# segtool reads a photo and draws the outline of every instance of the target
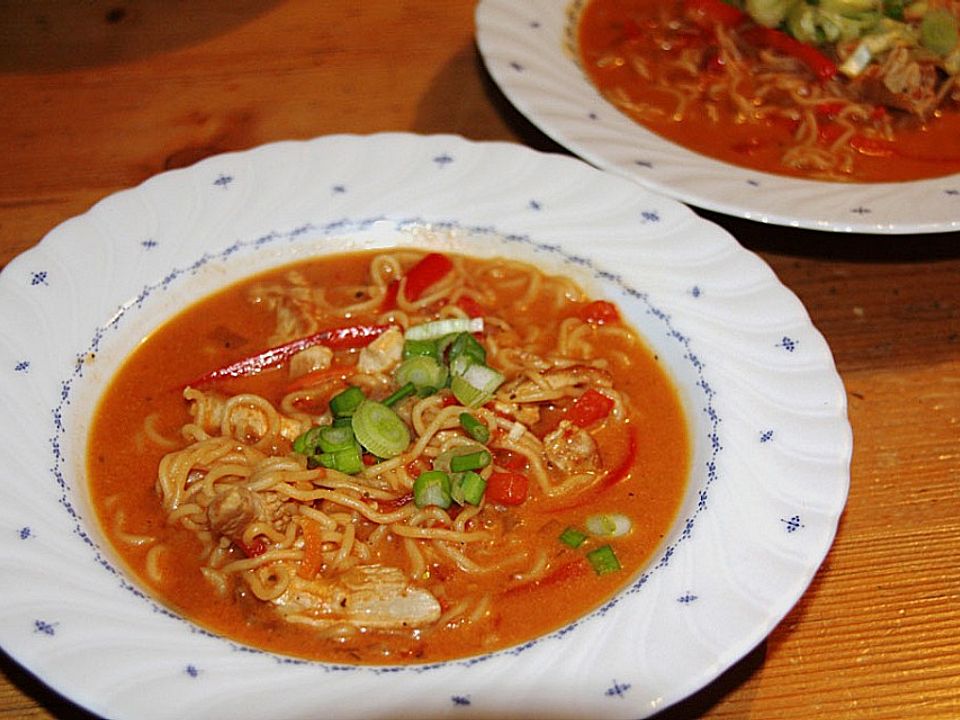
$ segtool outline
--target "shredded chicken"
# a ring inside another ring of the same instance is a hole
[[[247,526],[264,515],[262,506],[256,494],[244,487],[231,486],[216,495],[211,501],[207,508],[207,517],[211,530],[220,535],[239,543]]]
[[[544,402],[564,396],[570,390],[586,386],[601,387],[612,387],[613,382],[610,373],[604,370],[584,365],[574,365],[569,367],[556,367],[541,373],[528,372],[501,386],[497,394],[497,399],[506,403],[519,403]]]
[[[535,425],[539,422],[541,414],[538,404],[528,403],[520,404],[514,403],[497,402],[494,403],[494,408],[497,413],[509,419],[514,420],[527,426]]]
[[[869,67],[858,80],[855,86],[859,89],[864,99],[876,104],[896,108],[910,113],[924,120],[937,106],[940,100],[937,89],[938,78],[936,69],[931,63],[921,63],[914,59],[908,49],[900,47],[891,51],[882,64]]]
[[[314,625],[348,624],[365,627],[393,629],[422,626],[436,621],[441,615],[440,603],[429,591],[412,585],[398,568],[380,565],[358,565],[342,574],[333,582],[320,577],[310,581],[295,576],[286,591],[274,601],[284,614]]]
[[[289,370],[290,377],[299,377],[318,370],[324,370],[331,366],[333,355],[333,351],[328,347],[321,345],[316,345],[305,349],[296,354],[290,359]]]
[[[580,473],[595,470],[599,465],[599,457],[596,443],[587,431],[576,426],[568,420],[562,420],[556,429],[544,437],[543,442],[544,451],[549,461],[564,472],[571,474]]]
[[[390,328],[367,346],[360,351],[357,367],[362,373],[377,374],[387,373],[401,362],[404,339],[403,332],[397,328]]]

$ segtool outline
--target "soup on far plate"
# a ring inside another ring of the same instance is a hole
[[[959,3],[951,0],[636,0],[585,0],[578,16],[577,50],[584,72],[603,95],[628,116],[663,137],[689,149],[735,165],[777,174],[829,181],[894,182],[945,176],[960,172],[960,45],[958,41]]]
[[[98,405],[88,442],[90,489],[103,531],[132,572],[163,604],[213,632],[267,651],[337,663],[386,664],[433,662],[508,648],[559,628],[600,606],[641,571],[674,522],[689,473],[690,443],[681,400],[661,363],[610,302],[588,297],[573,281],[516,261],[403,249],[326,256],[299,262],[239,282],[189,307],[157,329],[125,360]]]

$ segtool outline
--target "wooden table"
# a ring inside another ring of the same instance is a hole
[[[203,3],[173,3],[160,0],[60,3],[53,0],[9,0],[0,7],[0,267],[38,242],[51,228],[109,194],[169,168],[185,166],[211,154],[248,148],[265,142],[343,132],[409,131],[515,141],[543,150],[563,152],[512,109],[487,76],[474,45],[473,3],[418,0],[208,0]],[[960,718],[960,233],[906,237],[832,235],[784,229],[704,213],[762,256],[803,302],[832,347],[847,390],[855,441],[849,502],[833,549],[807,593],[769,638],[710,686],[664,714],[662,718]],[[3,656],[0,660],[0,718],[89,717]]]

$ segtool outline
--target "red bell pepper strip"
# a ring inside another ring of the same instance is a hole
[[[746,21],[748,17],[745,12],[721,0],[685,0],[684,6],[686,11],[698,24],[715,23],[727,27],[734,27]]]
[[[392,280],[386,287],[380,307],[380,312],[388,312],[397,308],[397,298],[399,290],[400,282],[399,280]]]
[[[527,496],[529,487],[529,480],[525,474],[514,472],[494,472],[489,476],[484,497],[493,502],[505,505],[518,505],[524,502]]]
[[[245,358],[207,373],[187,384],[193,386],[225,378],[235,378],[255,375],[264,370],[283,363],[295,354],[313,345],[323,345],[333,350],[360,348],[367,345],[393,325],[358,325],[324,330]]]
[[[464,311],[471,318],[483,317],[486,313],[485,309],[475,300],[469,296],[461,296],[456,302],[457,307]]]
[[[755,44],[773,49],[800,60],[821,80],[827,80],[835,76],[838,71],[836,64],[813,46],[802,42],[781,31],[761,26],[757,26],[749,29],[745,34],[748,39]]]
[[[585,574],[589,566],[581,557],[559,567],[540,579],[533,582],[508,588],[504,593],[508,595],[514,595],[542,588],[555,586],[578,578]]]
[[[637,454],[637,440],[634,432],[629,432],[628,446],[626,454],[620,464],[605,475],[598,488],[599,492],[605,490],[617,484],[626,478],[634,464]]]
[[[575,400],[572,405],[568,407],[564,417],[583,429],[608,416],[615,406],[614,400],[603,394],[591,388]]]
[[[453,268],[453,263],[448,257],[440,253],[429,253],[411,267],[405,276],[404,295],[410,301],[417,301],[428,288],[446,276]]]

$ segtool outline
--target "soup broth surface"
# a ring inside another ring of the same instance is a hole
[[[589,299],[574,283],[513,261],[445,255],[451,269],[424,275],[424,252],[403,249],[316,258],[244,280],[187,308],[147,337],[128,358],[104,392],[88,439],[89,485],[103,530],[132,573],[165,605],[207,629],[251,646],[283,654],[340,663],[418,663],[465,657],[516,645],[570,623],[606,601],[644,567],[675,519],[689,470],[690,440],[678,395],[662,364],[610,304]],[[389,406],[409,431],[410,441],[395,458],[377,457],[357,441],[363,468],[344,473],[297,449],[297,438],[310,428],[333,426],[332,398],[354,386],[370,401],[384,401],[400,387],[385,330],[377,338],[385,348],[336,346],[327,351],[305,350],[246,376],[211,377],[211,371],[329,328],[384,326],[406,329],[441,319],[483,318],[483,329],[467,332],[486,353],[483,364],[503,377],[492,399],[470,408],[446,386],[417,392]],[[420,507],[416,479],[440,465],[457,482],[464,476],[437,459],[466,449],[488,452],[487,464],[474,470],[487,484],[481,499]],[[487,428],[477,439],[462,423],[467,413]]]

